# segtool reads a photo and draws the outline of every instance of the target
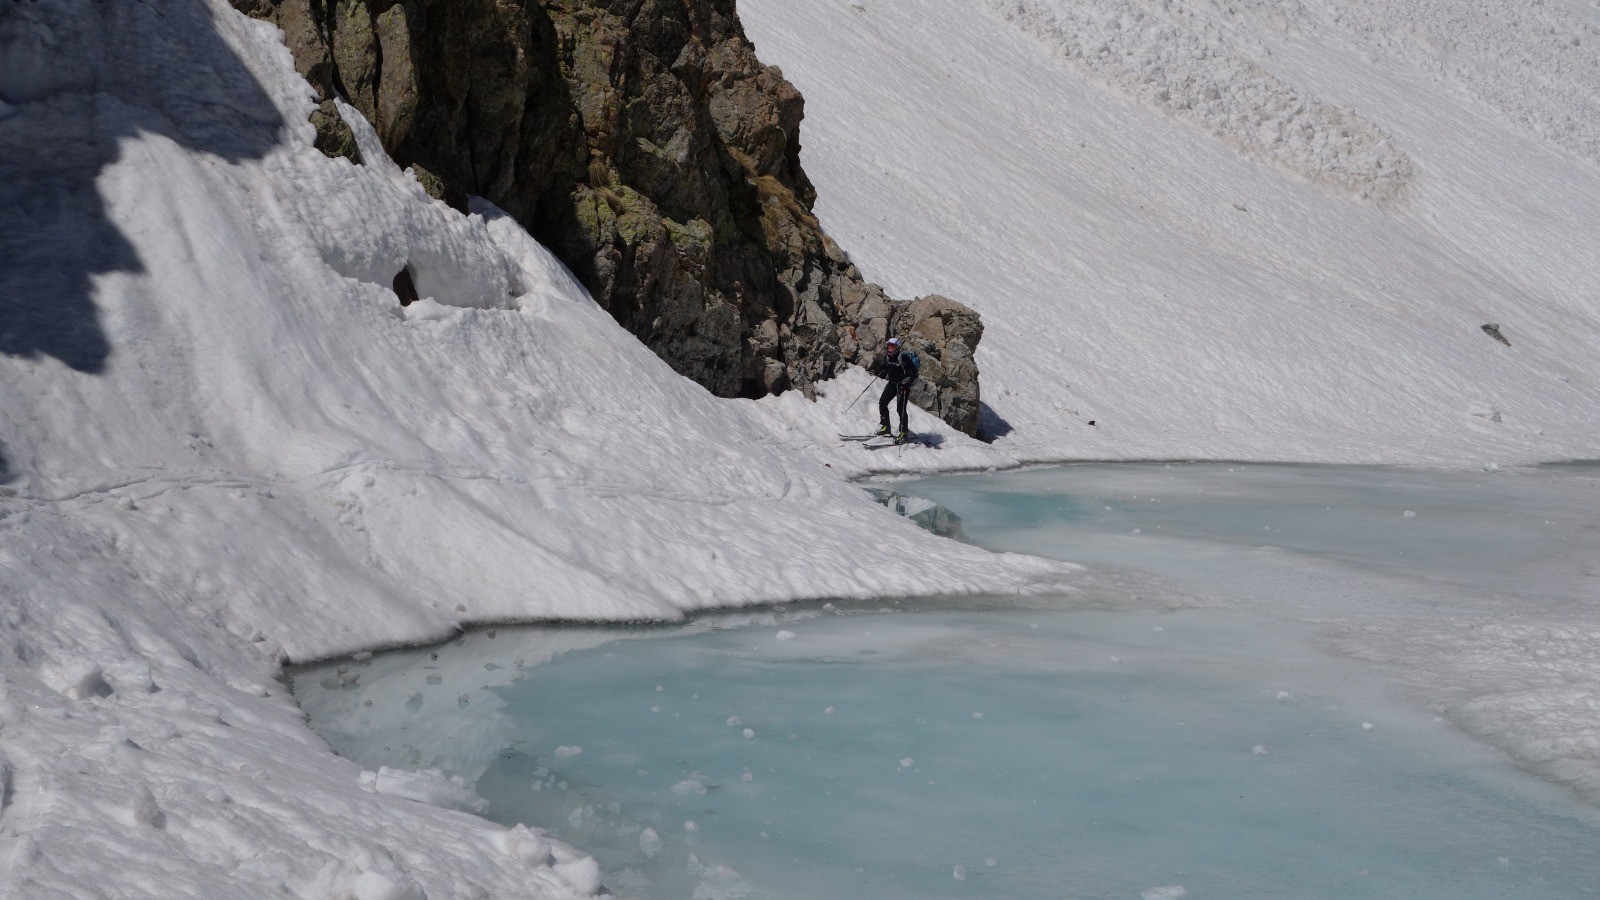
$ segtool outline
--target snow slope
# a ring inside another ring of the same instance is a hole
[[[822,219],[869,272],[901,296],[938,289],[980,308],[990,329],[980,356],[997,444],[985,447],[928,425],[941,447],[865,452],[833,438],[872,420],[860,372],[841,378],[816,405],[792,394],[759,404],[714,400],[670,371],[596,309],[551,257],[491,208],[467,218],[427,199],[415,181],[378,157],[358,168],[312,150],[308,96],[275,32],[212,0],[0,3],[0,867],[3,896],[561,897],[593,892],[593,867],[580,852],[446,808],[472,804],[446,781],[359,771],[312,736],[277,680],[280,663],[433,638],[474,620],[674,617],[694,608],[818,597],[1061,589],[1072,568],[939,542],[878,508],[840,476],[1081,457],[1211,456],[1464,464],[1595,454],[1597,222],[1591,69],[1544,22],[1592,44],[1593,6],[1552,2],[1514,24],[1487,2],[1421,5],[1407,32],[1384,3],[921,3],[746,0],[746,25],[809,97],[805,164],[822,191]],[[403,265],[429,300],[402,309],[387,285]],[[1477,330],[1501,322],[1510,349]]]
[[[456,811],[460,791],[423,777],[363,774],[312,736],[278,680],[280,663],[444,637],[466,622],[543,619],[669,619],[696,608],[798,599],[1061,589],[1073,567],[949,545],[884,510],[826,466],[789,452],[752,404],[716,400],[659,361],[601,312],[550,255],[491,207],[466,217],[434,201],[368,144],[368,167],[327,159],[311,147],[310,98],[276,32],[214,0],[46,1],[0,7],[0,434],[4,463],[0,499],[0,894],[7,896],[573,897],[596,890],[593,862],[526,829],[509,831]],[[387,285],[405,265],[427,299],[403,309]]]
[[[819,190],[818,217],[866,273],[898,296],[943,292],[980,310],[988,330],[978,355],[996,448],[1020,459],[1231,458],[1458,466],[1600,456],[1600,150],[1599,12],[1583,0],[1509,4],[1487,0],[1012,0],[900,2],[893,0],[744,0],[740,15],[764,59],[781,67],[807,98],[803,162]],[[1500,324],[1509,348],[1485,335],[1482,324]]]

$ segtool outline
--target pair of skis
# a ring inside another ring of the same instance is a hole
[[[917,444],[927,446],[921,435],[910,434],[903,440],[896,439],[892,434],[875,434],[855,435],[838,434],[839,438],[844,441],[862,442],[864,447],[869,450],[875,450],[895,446],[904,446],[908,444]],[[874,444],[865,443],[879,437],[890,438],[889,442]]]

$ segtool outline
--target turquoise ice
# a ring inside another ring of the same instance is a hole
[[[1089,466],[894,484],[895,490],[955,509],[969,540],[1089,563],[1082,591],[1069,597],[832,605],[712,615],[677,628],[569,628],[476,632],[436,651],[406,651],[299,675],[296,692],[334,748],[367,767],[438,768],[471,784],[499,822],[539,824],[600,858],[609,890],[621,897],[903,898],[1118,897],[1498,898],[1591,896],[1600,882],[1600,816],[1566,789],[1521,772],[1505,754],[1463,734],[1439,683],[1448,666],[1384,655],[1462,617],[1555,615],[1584,622],[1596,471],[1576,468],[1497,473],[1215,466]]]

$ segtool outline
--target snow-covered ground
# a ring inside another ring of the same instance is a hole
[[[1071,567],[948,545],[887,512],[833,471],[771,437],[751,404],[718,401],[673,372],[609,319],[545,251],[493,209],[468,218],[428,199],[412,177],[382,163],[358,168],[312,149],[308,94],[276,32],[214,1],[50,2],[5,5],[0,24],[0,209],[4,210],[0,430],[7,475],[0,489],[0,768],[5,896],[401,897],[562,896],[594,889],[583,862],[467,815],[393,796],[311,735],[278,679],[280,662],[440,638],[469,621],[675,617],[694,608],[791,600],[1061,587]],[[425,300],[403,309],[387,285],[409,263]]]
[[[1593,142],[1600,131],[1600,12],[1583,0],[1508,4],[1494,0],[986,0],[982,2],[867,0],[743,0],[740,14],[763,59],[780,66],[807,98],[802,161],[819,190],[819,219],[866,273],[900,297],[940,291],[981,311],[988,329],[977,358],[1003,450],[1021,459],[1219,458],[1466,465],[1600,456],[1600,157]],[[1509,348],[1485,335],[1483,324],[1498,324]]]
[[[1502,28],[1487,1],[1417,20],[1461,42],[1430,62],[1427,30],[1397,31],[1384,4],[1144,4],[746,2],[745,18],[760,48],[808,94],[805,163],[822,190],[822,221],[897,296],[939,290],[985,313],[984,388],[1002,438],[989,447],[929,426],[941,446],[867,453],[833,439],[873,416],[844,409],[867,383],[853,372],[820,400],[718,401],[673,373],[610,321],[541,247],[488,207],[468,218],[432,201],[393,165],[333,162],[311,148],[310,99],[275,31],[214,0],[39,0],[0,6],[0,864],[0,895],[36,897],[560,897],[593,891],[592,866],[568,848],[384,790],[311,734],[278,680],[280,663],[444,636],[466,621],[667,617],[695,608],[800,599],[1064,588],[1071,567],[942,542],[883,511],[842,476],[1078,457],[1204,456],[1472,464],[1596,454],[1600,175],[1593,151],[1593,7],[1568,1]],[[387,285],[405,265],[428,300],[402,309]],[[1547,19],[1579,37],[1579,54],[1543,27]],[[449,786],[421,784],[409,794],[448,799]],[[1510,349],[1478,330],[1500,322]]]

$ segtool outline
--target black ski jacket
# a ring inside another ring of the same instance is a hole
[[[872,374],[885,378],[890,384],[902,388],[909,388],[919,374],[919,364],[913,353],[902,346],[892,360],[885,349],[869,370]]]

